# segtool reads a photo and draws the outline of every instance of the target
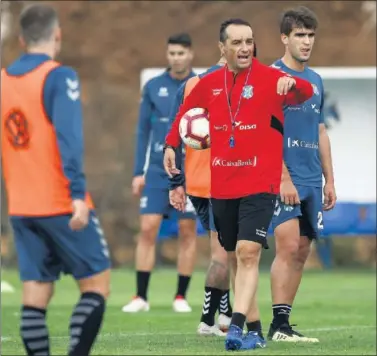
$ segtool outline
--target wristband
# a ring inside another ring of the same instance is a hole
[[[176,148],[170,145],[166,144],[165,144],[163,148],[163,154],[164,154],[166,149],[169,148],[173,149],[175,152]]]

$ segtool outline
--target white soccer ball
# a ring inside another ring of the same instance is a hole
[[[180,135],[184,144],[194,149],[199,150],[206,149],[210,147],[210,139],[209,118],[208,111],[202,108],[193,108],[186,112],[182,117],[180,121],[179,129]]]

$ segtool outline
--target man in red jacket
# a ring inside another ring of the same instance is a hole
[[[309,82],[293,77],[278,70],[264,65],[253,57],[254,43],[253,32],[249,23],[240,19],[232,19],[223,23],[220,28],[220,51],[227,61],[226,66],[203,77],[187,97],[182,105],[169,133],[166,138],[164,165],[169,176],[180,173],[175,166],[175,149],[180,146],[179,123],[181,118],[190,108],[200,107],[208,110],[210,119],[211,153],[211,200],[216,228],[219,233],[219,239],[225,249],[230,255],[230,260],[237,261],[232,265],[236,269],[235,282],[234,311],[225,344],[226,350],[251,349],[265,346],[264,340],[256,333],[250,333],[243,339],[243,328],[247,315],[254,304],[257,288],[261,247],[268,248],[266,237],[280,185],[283,155],[283,105],[298,105],[313,96],[313,89]],[[176,208],[183,209],[185,197],[180,190],[172,193],[171,198]]]

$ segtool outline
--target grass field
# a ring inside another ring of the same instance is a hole
[[[218,338],[205,338],[197,336],[195,332],[200,315],[203,295],[204,272],[196,272],[192,280],[188,298],[193,308],[193,312],[189,314],[175,314],[171,308],[171,304],[176,285],[176,273],[171,270],[158,270],[152,275],[149,296],[151,304],[151,312],[132,315],[121,313],[120,308],[133,294],[135,282],[133,273],[127,270],[113,272],[112,285],[112,294],[108,304],[107,312],[101,334],[93,351],[97,355],[215,355],[228,354],[224,349],[224,341]],[[336,271],[338,272],[306,272],[291,318],[292,323],[298,324],[298,330],[320,339],[320,344],[307,345],[275,343],[269,342],[266,349],[240,353],[264,355],[376,355],[376,272]],[[68,278],[64,278],[58,285],[52,305],[48,313],[48,322],[51,339],[52,355],[65,355],[68,339],[68,323],[72,306],[77,301],[78,295],[74,283]],[[2,294],[1,313],[2,355],[23,355],[24,351],[18,335],[20,294],[20,284],[17,279],[17,274],[12,271],[3,271],[1,278],[16,287],[16,292],[11,294]],[[268,272],[261,275],[259,298],[265,333],[271,318]]]

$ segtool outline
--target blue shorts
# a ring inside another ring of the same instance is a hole
[[[311,239],[319,237],[323,228],[323,218],[322,195],[322,188],[318,187],[295,185],[298,192],[301,204],[293,206],[283,204],[279,197],[276,203],[274,214],[272,221],[272,225],[273,231],[279,225],[291,219],[298,218],[300,226],[300,236],[306,236]]]
[[[191,200],[192,204],[194,207],[197,215],[203,227],[206,231],[212,231],[216,232],[216,228],[215,227],[213,214],[212,207],[210,200],[211,199],[199,197],[189,196],[190,201]]]
[[[72,231],[68,225],[71,215],[63,215],[47,217],[11,217],[10,220],[14,233],[15,244],[18,257],[18,261],[20,277],[22,281],[31,281],[52,282],[59,279],[61,273],[70,274],[77,280],[89,277],[110,268],[110,263],[108,247],[98,220],[92,211],[87,227],[79,231]]]
[[[177,210],[170,204],[169,199],[169,190],[165,189],[157,188],[151,188],[145,187],[143,191],[142,196],[140,200],[140,215],[155,214],[162,215],[166,218],[189,219],[196,220],[195,210],[191,203],[190,199],[187,199],[185,210],[185,212],[181,212]]]

